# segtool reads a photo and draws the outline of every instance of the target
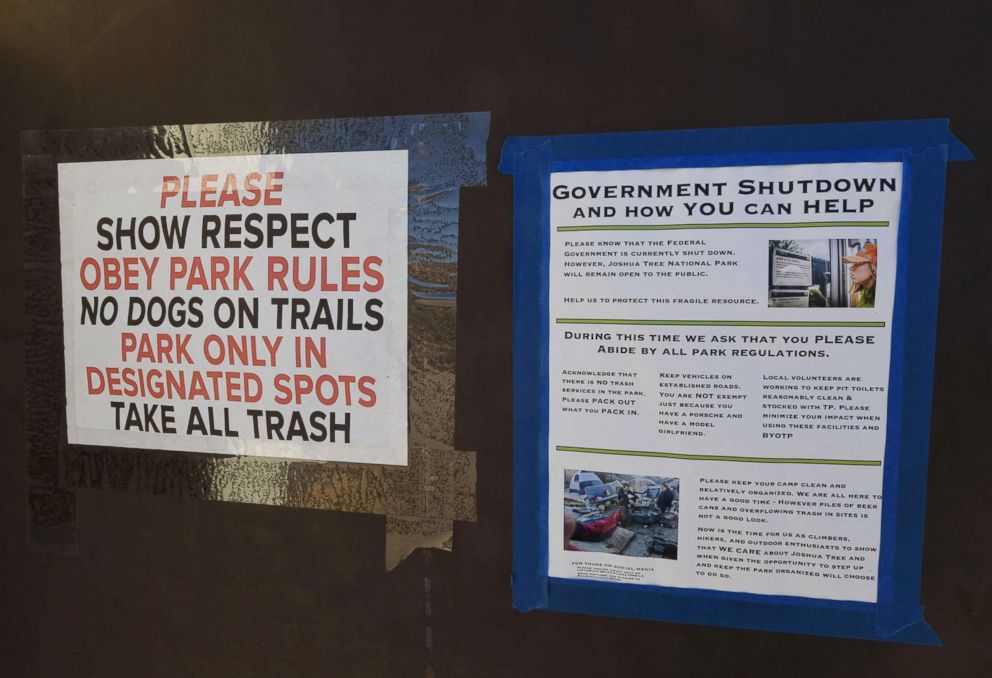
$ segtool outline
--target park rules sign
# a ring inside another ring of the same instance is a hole
[[[303,459],[405,465],[407,461],[407,229],[408,159],[404,151],[235,156],[59,164],[59,187],[68,443]]]

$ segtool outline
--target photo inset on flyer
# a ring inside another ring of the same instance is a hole
[[[549,545],[549,576],[867,602],[876,601],[893,305],[902,174],[901,162],[557,172],[551,174],[549,294]],[[663,510],[657,502],[660,493],[673,495]]]
[[[627,556],[664,558],[674,560],[678,558],[678,511],[679,478],[650,477],[566,469],[563,508],[564,548],[569,551],[609,553]]]
[[[876,239],[871,238],[847,238],[824,240],[770,240],[768,248],[768,267],[769,273],[768,306],[779,308],[873,308],[876,289],[878,252]]]

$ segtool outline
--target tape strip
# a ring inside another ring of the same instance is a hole
[[[452,551],[453,533],[453,521],[393,516],[388,516],[386,520],[386,536],[385,563],[387,571],[391,571],[417,548],[436,548],[448,551]]]
[[[551,146],[548,142],[534,145],[514,157],[514,272],[513,331],[514,353],[513,367],[514,389],[514,502],[513,604],[517,609],[525,611],[549,606],[547,543],[547,469],[548,405],[547,345],[548,283],[547,272],[549,245],[548,231],[539,227],[549,221],[549,182],[539,180],[550,173]]]

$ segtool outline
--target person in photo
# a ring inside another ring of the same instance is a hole
[[[877,272],[877,246],[873,243],[866,243],[861,250],[854,255],[843,257],[842,261],[850,266],[849,273],[851,279],[850,296],[850,306],[858,308],[874,308],[875,302],[875,292]]]
[[[618,500],[621,510],[621,525],[628,525],[630,510],[634,506],[636,499],[636,495],[630,488],[629,483],[624,483],[618,492]]]
[[[563,522],[564,550],[577,551],[581,550],[574,546],[571,542],[571,540],[576,530],[577,523],[574,512],[566,508],[564,511]]]
[[[670,510],[674,502],[675,496],[673,491],[667,483],[662,483],[660,491],[656,500],[656,505],[663,517],[667,511]]]

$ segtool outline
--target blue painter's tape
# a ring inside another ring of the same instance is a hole
[[[514,528],[513,601],[517,610],[541,609],[926,644],[940,644],[936,635],[924,620],[919,600],[931,391],[932,387],[944,184],[947,161],[973,159],[967,148],[951,134],[946,119],[890,122],[514,138],[504,143],[499,170],[514,176]],[[899,235],[883,489],[877,604],[549,578],[547,545],[548,475],[548,291],[550,172],[563,171],[882,161],[902,161],[904,176]]]
[[[538,144],[516,156],[514,165],[518,171],[514,181],[514,260],[515,264],[514,293],[514,497],[527,503],[516,505],[514,515],[513,598],[516,609],[525,610],[548,607],[547,526],[547,467],[546,454],[535,453],[534,440],[547,439],[547,324],[544,320],[548,313],[547,276],[549,237],[545,231],[541,238],[516,228],[534,218],[540,223],[548,221],[550,199],[547,181],[533,181],[532,177],[547,176],[550,170],[550,144]],[[529,266],[519,266],[525,260]]]
[[[904,181],[903,215],[900,235],[896,301],[893,317],[893,342],[885,473],[883,484],[883,505],[879,591],[876,630],[880,636],[911,642],[938,642],[936,635],[924,621],[919,600],[922,556],[927,460],[936,329],[944,186],[948,147],[939,145],[904,158]]]
[[[949,131],[949,121],[945,119],[928,119],[884,122],[773,126],[655,132],[644,132],[536,137],[515,137],[507,139],[502,149],[499,171],[509,174],[513,173],[513,158],[524,149],[543,143],[551,143],[551,156],[555,159],[591,159],[631,158],[659,155],[720,155],[781,150],[801,153],[839,150],[892,148],[910,152],[918,152],[939,145],[948,145],[948,160],[971,160],[974,155]]]

